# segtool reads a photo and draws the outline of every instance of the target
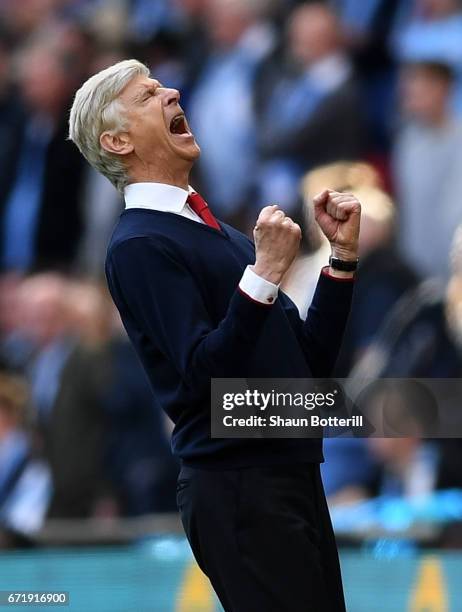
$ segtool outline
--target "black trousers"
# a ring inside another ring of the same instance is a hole
[[[177,485],[177,501],[185,531],[195,557],[201,569],[208,577],[226,612],[345,612],[345,606],[337,550],[320,475],[319,465],[305,463],[296,465],[261,467],[214,471],[182,467]]]

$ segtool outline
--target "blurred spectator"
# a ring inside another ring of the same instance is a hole
[[[332,0],[330,5],[335,7],[343,26],[343,35],[363,87],[364,111],[367,117],[368,127],[368,159],[374,159],[376,164],[380,163],[386,172],[390,143],[390,128],[393,118],[393,110],[395,102],[396,76],[396,61],[390,49],[390,36],[408,11],[408,5],[412,0],[341,0]]]
[[[0,365],[6,369],[23,375],[25,366],[31,355],[32,349],[32,342],[26,336],[22,327],[23,323],[22,310],[22,300],[20,295],[20,291],[23,279],[19,275],[13,274],[0,276]]]
[[[34,455],[31,439],[24,427],[27,396],[27,388],[23,381],[2,372],[0,376],[0,548],[22,542],[26,538],[30,536],[40,528],[46,513],[51,493],[51,484],[49,471],[45,464]]]
[[[108,490],[103,473],[103,445],[104,417],[101,404],[101,394],[106,381],[106,371],[105,346],[101,344],[105,335],[92,286],[79,285],[78,289],[56,274],[40,274],[25,280],[21,287],[23,319],[22,329],[34,346],[34,353],[27,366],[33,403],[37,410],[36,419],[44,441],[44,451],[51,468],[54,490],[49,516],[64,518],[93,516],[98,513],[101,506],[107,507]],[[82,336],[83,323],[88,335]],[[94,316],[99,317],[93,325]]]
[[[363,401],[367,408],[367,414],[373,414],[382,435],[368,439],[368,445],[375,457],[381,464],[381,477],[378,484],[378,495],[386,497],[401,497],[408,498],[429,496],[436,489],[439,461],[438,443],[425,437],[436,434],[438,419],[438,405],[433,395],[421,381],[409,380],[398,381],[397,380],[367,386],[358,400],[361,411]]]
[[[361,156],[364,149],[364,128],[360,92],[351,63],[342,44],[340,25],[336,16],[326,5],[317,2],[302,5],[294,10],[288,20],[287,45],[291,63],[277,79],[268,98],[259,127],[258,133],[260,150],[264,160],[259,178],[259,203],[277,202],[286,210],[293,210],[298,201],[298,183],[303,173],[316,166],[340,159],[355,159]]]
[[[16,302],[21,305],[21,333],[26,336],[31,348],[25,368],[31,382],[32,399],[37,410],[35,420],[43,438],[44,453],[50,464],[54,491],[48,515],[54,518],[83,518],[91,516],[107,517],[120,513],[125,516],[176,510],[175,487],[178,468],[169,448],[167,427],[160,410],[155,402],[141,366],[129,343],[106,290],[94,282],[70,280],[55,274],[39,274],[24,280],[20,285]]]
[[[168,425],[165,416],[155,401],[149,384],[138,358],[121,327],[118,314],[114,313],[118,321],[119,332],[114,334],[109,347],[109,368],[108,383],[103,393],[102,401],[107,421],[107,462],[108,476],[117,495],[121,514],[125,516],[133,516],[158,512],[173,512],[177,510],[175,492],[179,467],[170,450]]]
[[[382,475],[378,489],[379,495],[388,496],[412,497],[429,495],[436,488],[438,465],[438,453],[434,443],[414,437],[388,437],[386,438],[372,438],[368,441],[369,447],[376,458],[382,465]]]
[[[0,203],[1,201],[1,195],[7,191],[11,178],[11,161],[16,154],[17,142],[17,136],[22,131],[23,114],[18,103],[18,93],[12,79],[13,65],[12,56],[14,48],[11,34],[0,25],[0,140],[1,144],[0,151]],[[0,206],[0,222],[1,220],[1,204]]]
[[[24,104],[21,120],[15,123],[15,132],[10,132],[9,155],[0,171],[0,229],[0,269],[24,271],[46,266],[64,267],[73,261],[82,225],[79,197],[82,183],[83,162],[72,144],[66,141],[66,116],[70,98],[82,74],[82,59],[85,55],[84,42],[75,31],[55,26],[39,34],[22,53],[17,71],[20,90],[20,103]]]
[[[358,186],[352,190],[362,203],[362,211],[360,245],[359,249],[360,261],[351,312],[338,360],[336,369],[337,375],[347,376],[360,356],[373,341],[382,324],[395,304],[406,292],[418,283],[417,273],[403,261],[402,257],[398,254],[394,245],[395,229],[395,207],[389,196],[381,190],[375,187]]]
[[[454,94],[454,105],[458,112],[462,113],[462,5],[460,0],[414,0],[414,11],[410,19],[397,33],[394,40],[394,47],[397,58],[402,62],[437,62],[446,64],[452,68],[457,78]]]
[[[462,208],[456,195],[462,188],[462,122],[456,119],[451,112],[448,104],[453,80],[452,71],[446,65],[431,63],[408,64],[403,69],[401,87],[401,102],[405,123],[397,135],[393,156],[393,172],[400,213],[398,232],[400,251],[409,263],[417,268],[423,276],[435,276],[447,281],[449,273],[448,263],[449,249],[454,229],[462,220]]]
[[[117,510],[124,516],[131,516],[176,510],[175,492],[178,467],[170,451],[167,428],[164,416],[154,400],[150,387],[140,363],[127,338],[117,312],[107,291],[97,284],[79,281],[72,284],[66,292],[66,301],[69,307],[70,325],[79,339],[80,351],[95,369],[91,379],[95,387],[85,390],[93,405],[93,416],[89,415],[88,428],[93,427],[92,437],[96,435],[98,421],[103,421],[100,425],[99,440],[94,449],[97,454],[95,465],[101,464],[104,481],[110,482],[110,495],[104,501],[108,509],[112,493],[117,501]],[[61,417],[72,426],[75,418],[68,412]],[[71,391],[79,397],[83,394],[69,388],[69,402],[72,398]],[[103,478],[101,484],[101,493],[105,493]],[[82,433],[82,439],[89,440],[88,434]],[[100,510],[102,504],[100,499],[96,511]],[[73,478],[77,471],[71,466]]]
[[[101,278],[103,274],[107,245],[117,219],[123,208],[123,202],[120,195],[108,179],[98,173],[88,165],[84,171],[82,203],[83,229],[78,246],[75,264],[76,269],[85,276],[97,279]]]
[[[380,463],[370,450],[367,440],[360,438],[326,438],[323,443],[323,452],[325,460],[321,467],[322,478],[328,502],[330,506],[352,503],[371,497],[376,493],[380,474]]]
[[[336,369],[338,376],[347,377],[356,360],[372,341],[390,310],[402,295],[416,283],[416,276],[400,259],[393,248],[393,237],[395,217],[393,204],[389,196],[380,189],[380,177],[373,167],[364,163],[339,162],[320,167],[308,173],[303,181],[303,191],[307,216],[307,227],[311,244],[317,244],[317,250],[310,255],[299,258],[292,267],[288,277],[284,280],[283,289],[296,302],[302,317],[306,316],[320,268],[328,262],[330,247],[322,238],[313,218],[312,200],[315,195],[326,188],[354,193],[362,203],[362,220],[360,239],[360,265],[350,317]],[[325,439],[324,444],[325,462],[322,466],[323,483],[331,504],[349,502],[369,496],[375,489],[377,483],[379,468],[377,460],[372,457],[364,439]]]
[[[268,0],[210,0],[210,5],[206,16],[210,37],[213,45],[212,52],[190,101],[190,123],[202,151],[198,167],[202,193],[210,200],[218,216],[243,226],[244,209],[248,204],[254,182],[256,163],[256,146],[257,126],[252,104],[252,86],[257,66],[270,51],[274,42],[274,33],[265,20],[265,10]]]
[[[22,0],[20,3],[15,0],[4,0],[0,6],[0,12],[3,22],[16,40],[20,41],[25,39],[47,23],[52,19],[55,12],[63,2],[63,0]]]
[[[185,76],[184,84],[187,98],[186,105],[200,75],[203,66],[207,60],[210,52],[211,43],[209,39],[209,32],[207,26],[207,13],[210,0],[174,0],[181,9],[181,45]]]
[[[368,349],[364,351],[359,361],[350,376],[363,378],[387,377],[391,378],[402,377],[437,378],[456,377],[460,375],[462,363],[459,349],[455,344],[453,335],[449,332],[445,312],[444,292],[440,286],[430,281],[425,281],[402,296],[389,313]]]
[[[362,354],[351,375],[360,379],[387,378],[459,378],[462,371],[462,348],[459,332],[462,327],[460,313],[460,293],[457,289],[460,284],[462,266],[453,264],[453,272],[446,289],[441,283],[433,280],[425,280],[404,293],[389,312],[368,348]],[[462,261],[460,255],[455,259]]]
[[[462,251],[462,226],[459,226],[455,232],[451,250],[451,276],[446,289],[446,303],[445,312],[449,336],[458,350],[459,364],[462,370]],[[439,467],[437,481],[437,487],[441,489],[458,487],[462,490],[462,474],[459,468],[462,458],[462,440],[458,438],[441,440],[439,446]],[[460,377],[460,372],[456,375]]]
[[[364,353],[351,376],[360,380],[379,378],[460,378],[462,370],[462,314],[462,263],[461,234],[460,230],[456,233],[452,254],[452,275],[445,291],[439,284],[432,281],[425,281],[405,294],[395,305],[370,346]],[[384,462],[384,476],[381,489],[383,493],[406,494],[427,492],[432,488],[443,488],[462,487],[461,472],[453,467],[460,464],[462,453],[461,440],[421,440],[415,437],[410,439],[371,440],[374,451]]]
[[[284,279],[283,288],[296,303],[303,319],[309,306],[320,267],[327,264],[330,253],[330,247],[319,231],[313,216],[312,199],[318,193],[327,188],[354,193],[362,203],[362,220],[360,239],[360,269],[356,283],[352,309],[337,367],[337,375],[347,376],[356,359],[372,340],[389,311],[402,294],[416,283],[416,274],[403,263],[393,247],[395,224],[395,212],[393,203],[387,194],[380,189],[381,179],[373,167],[365,163],[339,162],[317,168],[307,174],[302,183],[307,223],[308,241],[316,247],[314,253],[300,258],[293,265],[288,276]],[[375,308],[369,307],[372,301]]]
[[[130,15],[129,9],[131,0],[70,0],[73,1],[74,11],[80,18],[77,20],[84,23],[86,27],[99,42],[100,46],[107,47],[121,46],[126,40],[127,36],[127,27],[129,23]]]
[[[147,39],[144,35],[136,37],[131,41],[132,55],[147,65],[150,69],[155,78],[171,87],[178,89],[181,93],[183,107],[187,108],[189,104],[189,99],[206,63],[209,59],[210,47],[207,13],[211,0],[173,0],[170,4],[171,19],[158,28]]]
[[[402,263],[392,247],[395,215],[392,201],[380,188],[380,177],[373,167],[365,163],[338,162],[317,168],[306,175],[302,183],[308,229],[312,244],[316,245],[315,252],[296,261],[284,283],[283,288],[297,304],[302,317],[306,316],[320,268],[327,263],[331,247],[322,237],[313,217],[312,206],[313,197],[325,188],[353,192],[362,204],[360,244],[360,264],[349,322],[345,331],[344,341],[337,364],[337,375],[346,377],[357,358],[373,340],[388,312],[403,293],[417,281],[413,272]],[[375,490],[379,473],[378,461],[372,456],[365,439],[328,439],[324,440],[324,452],[325,462],[321,468],[324,486],[330,504],[350,503],[371,495]]]

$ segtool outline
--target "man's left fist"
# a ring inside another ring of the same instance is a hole
[[[343,260],[356,260],[358,255],[358,246],[360,225],[361,206],[357,198],[350,194],[337,192],[327,188],[313,199],[315,219],[331,244],[333,256]]]

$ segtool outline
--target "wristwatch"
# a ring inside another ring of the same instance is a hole
[[[358,266],[359,259],[347,261],[331,256],[329,258],[329,266],[335,270],[349,272],[355,272]]]

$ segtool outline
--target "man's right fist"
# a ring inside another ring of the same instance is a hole
[[[256,250],[256,260],[253,270],[256,274],[268,281],[278,285],[292,263],[298,251],[302,233],[299,225],[294,222],[275,204],[262,209],[257,220],[254,230],[254,238]]]

